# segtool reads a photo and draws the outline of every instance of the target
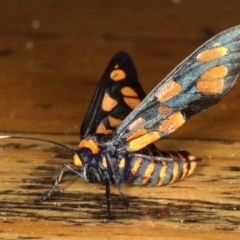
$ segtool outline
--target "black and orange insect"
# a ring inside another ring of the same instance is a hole
[[[77,150],[71,150],[65,146],[54,142],[42,139],[26,138],[29,139],[46,141],[60,146],[70,151],[73,156],[73,164],[66,163],[62,165],[53,186],[48,193],[36,202],[43,201],[50,197],[56,187],[61,182],[65,168],[88,182],[97,182],[106,185],[106,196],[108,215],[111,216],[110,209],[110,184],[116,184],[125,206],[129,206],[122,193],[120,186],[126,183],[150,186],[160,186],[184,179],[194,171],[198,159],[185,151],[170,151],[166,152],[158,150],[153,143],[159,139],[171,133],[181,126],[189,117],[206,109],[221,100],[234,85],[240,72],[240,26],[236,26],[217,35],[205,43],[181,63],[146,96],[138,80],[136,69],[131,59],[127,53],[121,51],[112,58],[101,79],[82,125],[80,132],[81,141]],[[24,138],[12,136],[3,136],[0,138]]]

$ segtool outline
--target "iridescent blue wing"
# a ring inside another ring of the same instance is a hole
[[[112,135],[110,141],[115,142],[121,142],[119,148],[124,148],[130,152],[137,151],[174,131],[179,127],[191,116],[204,110],[220,101],[234,85],[240,72],[240,26],[236,26],[225,31],[215,36],[200,47],[179,65],[162,81],[151,91],[138,107],[134,109]]]

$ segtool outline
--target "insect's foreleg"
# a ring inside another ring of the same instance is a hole
[[[111,158],[107,152],[106,155],[106,156],[110,165],[113,175],[113,177],[115,181],[115,183],[117,186],[121,199],[123,202],[126,208],[129,208],[129,204],[125,198],[122,192],[121,187],[117,178],[116,172],[113,164]]]
[[[77,175],[82,178],[83,177],[81,173],[74,167],[71,165],[67,163],[65,164],[63,164],[59,171],[59,172],[54,182],[52,187],[44,196],[39,199],[38,199],[33,202],[34,204],[38,204],[47,199],[51,196],[54,190],[60,182],[63,176],[64,171],[66,168],[71,172]]]
[[[109,179],[107,179],[106,182],[106,195],[107,209],[109,219],[111,219],[112,218],[110,208],[111,197],[110,192],[110,186]]]

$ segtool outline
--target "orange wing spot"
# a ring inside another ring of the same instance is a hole
[[[102,165],[106,170],[107,168],[107,162],[106,157],[102,157],[101,161]]]
[[[111,126],[111,127],[115,127],[115,128],[119,126],[122,122],[122,120],[120,119],[115,118],[111,116],[109,116],[109,122]]]
[[[137,131],[128,136],[128,139],[127,137],[126,141],[130,141],[131,140],[139,137],[145,134],[146,132],[147,134],[147,130],[143,128],[144,129],[140,129]]]
[[[170,182],[168,183],[170,184],[175,182],[179,172],[179,166],[177,162],[174,162],[173,165],[173,169],[172,178]]]
[[[131,131],[136,128],[143,124],[143,123],[147,121],[143,118],[141,117],[140,117],[139,118],[135,120],[135,121],[130,124],[128,129],[130,130],[128,131]]]
[[[119,65],[117,63],[114,67],[114,69],[120,68],[119,67]]]
[[[172,111],[173,109],[165,106],[161,106],[159,107],[158,108],[158,113],[161,114]]]
[[[151,161],[147,167],[143,175],[143,179],[141,185],[142,185],[146,184],[152,175],[153,172],[155,168],[156,163],[153,161]]]
[[[138,96],[137,92],[132,88],[127,86],[125,87],[124,87],[121,89],[121,93],[126,96],[133,97],[137,97]]]
[[[202,74],[201,73],[200,79],[219,79],[223,78],[227,75],[228,71],[228,68],[227,67],[223,65],[218,65],[220,66],[216,66],[211,68],[207,70]]]
[[[157,186],[161,186],[162,185],[164,180],[166,177],[168,167],[167,163],[163,161],[162,163],[162,167],[160,172],[159,175],[159,181],[157,185]]]
[[[81,160],[78,155],[79,154],[74,154],[73,156],[73,160],[74,166],[78,167],[82,167],[82,165],[83,165]]]
[[[165,84],[160,90],[161,91],[157,92],[156,97],[157,97],[159,102],[164,102],[172,98],[180,93],[182,89],[181,85],[174,81],[175,80],[171,80]]]
[[[170,133],[174,131],[182,125],[185,121],[184,116],[180,113],[182,112],[176,112],[171,115],[165,120],[163,121],[159,127],[160,132],[166,133]]]
[[[216,80],[199,80],[196,85],[198,90],[203,94],[208,95],[215,94],[219,94],[221,93],[224,86],[224,81],[223,79],[220,79]]]
[[[217,47],[210,49],[204,51],[199,54],[198,55],[196,59],[198,60],[196,61],[203,62],[208,62],[219,58],[226,55],[228,52],[228,48],[223,46],[219,46],[221,47]]]
[[[99,148],[97,144],[93,141],[91,140],[87,140],[83,139],[79,144],[79,148],[89,148],[91,150],[93,154],[95,154],[99,153]]]
[[[127,105],[132,109],[134,109],[138,106],[141,101],[140,99],[134,98],[124,97],[124,100]]]
[[[130,171],[131,171],[131,174],[135,175],[138,171],[143,161],[143,158],[138,158],[135,162],[133,167],[132,167]]]
[[[118,163],[119,168],[124,168],[125,166],[125,162],[126,164],[125,159],[126,158],[122,158],[119,163],[119,165]]]
[[[111,97],[110,96],[108,93],[105,93],[104,96],[102,103],[102,108],[103,110],[108,112],[112,110],[118,103],[116,100]]]
[[[160,137],[159,132],[157,131],[154,131],[147,133],[137,138],[130,141],[129,143],[128,150],[131,151],[136,151],[141,149],[147,145],[148,145],[153,142],[159,139]]]
[[[126,78],[126,74],[123,70],[119,69],[116,69],[112,71],[110,75],[110,78],[115,81],[120,81],[125,79]]]
[[[203,73],[200,77],[200,78],[196,84],[197,88],[201,93],[206,94],[216,94],[221,93],[222,90],[224,86],[224,80],[223,78],[227,75],[228,71],[227,67],[223,66],[225,65],[219,65],[221,66],[216,66],[209,69]]]
[[[113,131],[109,129],[106,129],[105,125],[102,123],[100,123],[97,128],[96,131],[97,134],[103,134],[107,135],[113,133]]]

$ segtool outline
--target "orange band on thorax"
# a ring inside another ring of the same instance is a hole
[[[95,154],[99,153],[99,148],[98,146],[94,141],[90,140],[82,140],[79,144],[79,148],[88,148],[93,152],[91,153]]]

